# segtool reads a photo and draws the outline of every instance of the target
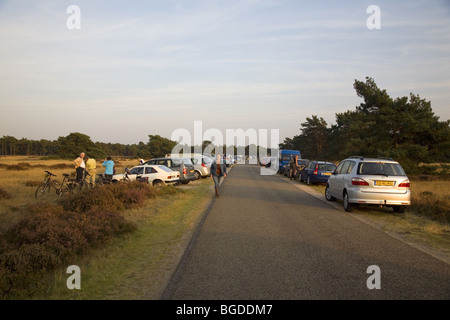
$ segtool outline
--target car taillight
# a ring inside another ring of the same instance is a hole
[[[409,188],[410,186],[410,181],[408,180],[406,180],[404,181],[397,186],[400,187]]]
[[[206,166],[203,162],[201,165],[202,167],[206,168]]]
[[[369,183],[367,182],[363,179],[359,178],[353,178],[352,181],[352,185],[358,185],[365,186],[369,186]]]
[[[167,179],[171,179],[172,177],[173,176],[168,176]]]
[[[183,169],[183,174],[187,174],[188,173],[186,168]]]
[[[318,164],[316,164],[315,171],[314,169],[313,175],[318,175]]]

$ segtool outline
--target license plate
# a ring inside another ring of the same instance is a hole
[[[374,184],[376,186],[392,186],[390,187],[394,186],[394,181],[375,181]]]
[[[190,173],[193,173],[194,171],[195,170],[191,170]]]
[[[329,176],[331,176],[331,173],[329,172],[323,172],[322,175]]]

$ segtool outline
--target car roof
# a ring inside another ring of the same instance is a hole
[[[390,158],[374,158],[356,157],[349,157],[344,160],[357,160],[371,162],[377,162],[394,163],[398,163],[398,162]]]

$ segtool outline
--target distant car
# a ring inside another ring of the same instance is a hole
[[[178,171],[174,171],[167,167],[163,165],[141,165],[132,168],[123,174],[119,174],[113,175],[112,182],[119,182],[123,180],[135,181],[141,179],[145,179],[149,183],[155,186],[157,185],[161,185],[176,184],[180,179],[180,175]]]
[[[309,163],[301,170],[299,178],[300,182],[305,182],[309,185],[315,183],[326,183],[334,170],[337,166],[333,163],[321,161],[309,161]]]
[[[197,177],[195,173],[195,169],[191,159],[187,158],[173,158],[167,157],[165,158],[156,158],[149,160],[144,163],[147,165],[164,165],[169,168],[180,173],[180,183],[184,184],[188,184],[188,183],[197,179]]]
[[[325,196],[328,201],[343,200],[343,206],[346,211],[351,211],[354,206],[360,204],[376,205],[392,207],[394,212],[403,213],[411,203],[410,181],[399,163],[390,159],[375,158],[351,157],[342,161],[337,167],[327,182]]]

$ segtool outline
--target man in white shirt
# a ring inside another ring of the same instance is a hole
[[[83,176],[85,169],[85,164],[84,160],[85,154],[83,151],[78,158],[74,160],[74,162],[76,170],[76,177],[77,181],[79,181],[83,180]]]

